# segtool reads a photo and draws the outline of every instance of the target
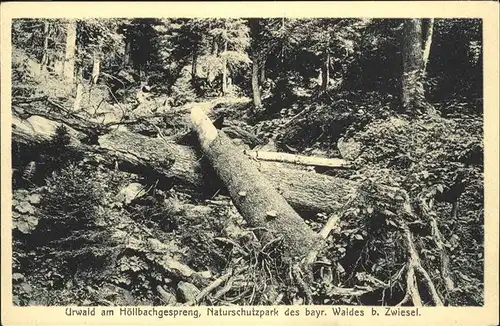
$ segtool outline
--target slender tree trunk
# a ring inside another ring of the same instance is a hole
[[[63,66],[63,77],[69,81],[73,81],[74,75],[75,64],[76,42],[76,21],[72,20],[66,24],[66,43],[65,58]]]
[[[329,81],[330,58],[330,55],[327,49],[325,52],[325,59],[322,68],[322,74],[321,72],[322,79],[321,90],[324,92],[328,89]]]
[[[260,63],[260,85],[263,85],[264,81],[265,83],[266,76],[266,72],[265,68],[266,62],[266,58],[264,57]]]
[[[78,111],[80,110],[83,93],[83,83],[82,85],[83,77],[83,72],[81,67],[77,68],[76,88],[76,92],[75,99],[73,105],[73,109],[74,111]]]
[[[257,110],[262,107],[261,94],[260,95],[259,82],[259,67],[258,56],[256,52],[256,50],[254,50],[252,61],[253,61],[252,66],[252,86],[254,105],[256,109]]]
[[[50,25],[48,20],[44,20],[44,29],[43,33],[44,37],[43,45],[43,49],[40,67],[40,72],[42,75],[47,71],[48,61],[48,49],[49,31]]]
[[[252,76],[251,80],[252,84],[252,90],[255,109],[258,110],[262,105],[261,100],[261,96],[259,86],[259,55],[258,51],[259,47],[259,39],[260,35],[259,20],[255,18],[248,19],[252,41]]]
[[[197,65],[198,53],[198,49],[195,49],[192,56],[192,62],[191,73],[191,77],[192,81],[196,80],[197,74]]]
[[[425,19],[423,23],[423,35],[424,44],[423,47],[423,69],[425,73],[427,66],[429,59],[432,42],[433,33],[434,19],[430,18],[432,19]]]
[[[227,76],[228,72],[227,71],[227,59],[226,55],[227,49],[227,41],[225,41],[224,44],[224,52],[223,63],[222,82],[222,94],[225,95],[227,94]]]
[[[281,45],[281,52],[280,56],[281,62],[281,66],[282,66],[283,66],[285,58],[285,54],[284,43],[282,40]],[[285,22],[285,18],[283,16],[282,20],[282,24],[281,25],[282,33],[283,35],[286,28]],[[282,68],[279,70],[283,71],[283,67],[281,67]]]
[[[125,50],[124,59],[123,63],[124,67],[129,66],[131,63],[131,44],[129,40],[125,40]]]
[[[214,36],[212,39],[212,46],[211,51],[212,55],[217,55],[218,53],[218,45],[217,40]]]
[[[423,82],[422,84],[423,64],[422,37],[422,24],[420,19],[406,19],[404,22],[402,37],[402,55],[403,65],[402,88],[401,97],[403,110],[412,110],[418,108],[423,103],[424,95]]]
[[[91,83],[95,85],[97,82],[99,77],[100,71],[100,62],[99,51],[97,50],[96,49],[93,53],[93,61],[92,76]]]

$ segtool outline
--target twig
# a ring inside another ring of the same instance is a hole
[[[224,282],[228,280],[231,276],[233,273],[231,269],[229,272],[223,275],[211,283],[200,292],[193,301],[190,301],[184,304],[187,306],[191,306],[197,304],[206,296],[212,291]]]
[[[226,285],[221,289],[215,293],[213,297],[214,299],[218,299],[222,296],[224,295],[232,289],[233,279],[234,278],[230,278],[226,283]]]
[[[44,101],[48,99],[48,96],[46,95],[42,96],[36,97],[13,97],[12,100],[12,104],[18,104],[29,103],[39,101]]]
[[[291,118],[290,120],[280,127],[280,129],[282,129],[288,126],[293,121],[297,118],[304,114],[309,112],[312,108],[312,106],[309,107],[303,110]]]
[[[279,293],[278,295],[273,302],[272,305],[278,305],[282,300],[284,296],[284,294],[283,293]]]
[[[233,245],[233,248],[237,250],[239,252],[245,257],[249,255],[248,254],[240,245],[233,241],[229,239],[221,237],[215,237],[214,240],[216,240]]]
[[[335,214],[334,214],[330,216],[330,217],[319,234],[322,239],[321,244],[317,246],[317,248],[309,253],[304,261],[305,265],[309,265],[313,264],[317,257],[320,251],[324,246],[324,243],[330,233],[333,229],[337,227],[337,225],[340,220],[340,216]]]

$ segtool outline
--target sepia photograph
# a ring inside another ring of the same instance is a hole
[[[322,307],[303,309],[312,318],[368,315],[361,307],[379,307],[386,316],[420,316],[419,307],[483,307],[485,303],[485,190],[484,23],[483,18],[398,18],[336,17],[332,13],[323,17],[258,16],[252,17],[109,17],[13,18],[10,22],[10,59],[10,84],[10,154],[10,170],[2,183],[10,182],[11,242],[11,303],[15,307],[63,307],[65,316],[93,316],[96,307],[130,307],[119,315],[155,315],[159,308],[165,316],[278,316],[277,308]]]

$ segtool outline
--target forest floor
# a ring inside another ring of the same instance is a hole
[[[353,166],[348,169],[298,167],[290,164],[286,167],[352,181],[352,187],[342,209],[335,212],[299,211],[314,232],[320,232],[333,213],[339,216],[338,226],[327,236],[327,244],[319,256],[311,289],[316,304],[394,305],[406,300],[411,288],[407,279],[414,277],[420,285],[422,304],[436,303],[432,287],[445,305],[483,305],[483,213],[482,150],[482,121],[458,103],[441,104],[439,116],[394,115],[394,106],[379,95],[338,93],[327,101],[307,97],[262,115],[249,114],[252,102],[244,96],[206,99],[170,108],[166,95],[147,95],[141,102],[125,99],[104,100],[107,90],[85,88],[81,111],[74,113],[84,121],[111,126],[110,133],[126,131],[138,136],[165,141],[165,148],[174,143],[196,148],[198,144],[190,131],[189,112],[194,106],[202,108],[243,149],[263,150],[349,160]],[[198,303],[211,305],[244,304],[303,304],[303,296],[287,278],[273,252],[265,250],[233,204],[224,187],[214,184],[198,191],[186,190],[185,184],[164,184],[155,176],[110,168],[99,155],[78,159],[64,141],[57,142],[57,135],[64,140],[66,131],[56,130],[61,121],[47,121],[58,110],[72,107],[73,97],[68,94],[56,94],[60,85],[47,83],[34,92],[13,94],[13,114],[23,123],[27,115],[33,129],[52,136],[52,142],[34,155],[30,146],[18,144],[14,135],[13,158],[13,268],[14,300],[17,305],[151,305],[166,304],[177,305]],[[380,185],[402,190],[405,195],[403,206],[394,206],[399,199],[380,192]],[[395,217],[409,204],[408,234]],[[45,95],[55,104],[28,100]],[[207,293],[200,292],[215,281],[221,282]],[[415,277],[410,274],[412,264],[420,264]],[[419,261],[412,260],[411,246],[415,246]],[[69,134],[82,134],[68,125]]]

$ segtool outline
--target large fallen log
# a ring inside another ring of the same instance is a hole
[[[73,150],[83,154],[90,161],[95,161],[109,167],[115,167],[117,164],[120,169],[129,172],[150,175],[155,175],[167,178],[169,177],[170,168],[173,163],[173,157],[172,153],[167,152],[164,142],[159,139],[151,139],[145,136],[134,134],[134,137],[128,137],[119,140],[125,142],[129,145],[127,150],[103,146],[90,145],[80,142],[81,133],[67,126],[71,139],[69,147]],[[13,116],[12,123],[12,141],[15,143],[25,144],[31,146],[39,145],[48,140],[54,135],[59,124],[40,116],[32,116],[25,120]],[[109,141],[117,140],[116,138],[110,137]],[[116,133],[121,133],[117,129]]]
[[[214,176],[203,166],[203,162],[196,150],[190,147],[167,142],[160,138],[153,138],[118,129],[98,138],[99,145],[87,145],[80,142],[77,131],[70,129],[73,138],[71,145],[73,149],[83,153],[93,159],[96,154],[101,156],[101,163],[114,167],[117,163],[119,168],[125,171],[150,175],[155,174],[162,177],[165,181],[191,193],[197,193],[215,180]],[[302,170],[289,168],[280,163],[268,162],[257,162],[252,160],[251,163],[261,172],[292,207],[300,211],[332,213],[339,212],[347,200],[346,196],[355,190],[357,183],[345,179],[333,177]],[[58,124],[40,117],[32,117],[28,120],[23,120],[14,116],[12,123],[12,138],[14,142],[35,145],[49,139],[53,135]],[[35,121],[39,123],[29,123]]]
[[[282,238],[284,259],[290,262],[300,262],[310,251],[315,249],[319,242],[319,237],[292,208],[269,181],[250,161],[232,142],[222,131],[218,131],[204,112],[196,107],[191,110],[191,119],[203,152],[207,157],[220,179],[227,189],[234,204],[242,216],[252,226],[266,231],[258,233],[263,243],[268,243],[277,238]]]

